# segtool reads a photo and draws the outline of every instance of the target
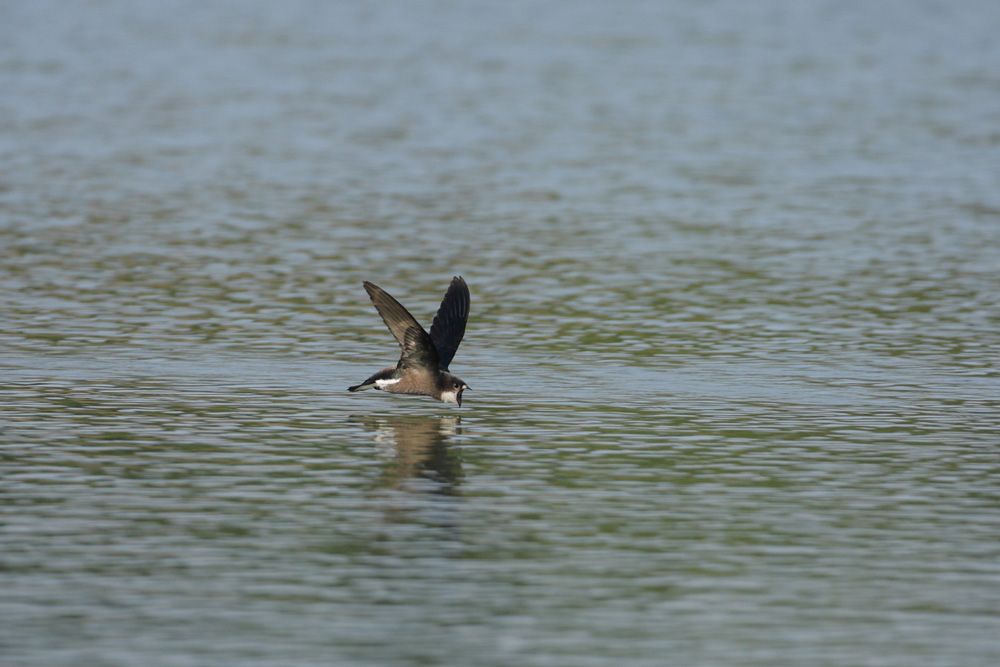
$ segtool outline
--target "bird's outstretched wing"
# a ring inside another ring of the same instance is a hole
[[[468,286],[462,277],[458,276],[453,279],[433,321],[430,332],[430,337],[436,350],[441,370],[447,370],[464,336],[467,322],[470,311],[470,294]]]
[[[364,287],[378,312],[394,337],[401,346],[402,354],[399,362],[401,367],[413,366],[434,369],[438,368],[439,360],[435,346],[430,337],[413,316],[397,301],[390,295],[379,287],[365,280]]]

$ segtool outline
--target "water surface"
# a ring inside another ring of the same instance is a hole
[[[5,665],[416,664],[996,665],[1000,659],[1000,404],[998,274],[1000,78],[994,4],[871,6],[863,3],[419,2],[384,8],[338,3],[38,3],[0,9],[0,551],[0,657]],[[461,410],[425,399],[344,390],[396,358],[397,348],[360,287],[363,279],[382,285],[428,326],[452,275],[463,274],[473,289],[473,317],[452,369],[472,386]]]

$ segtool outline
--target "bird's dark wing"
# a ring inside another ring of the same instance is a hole
[[[447,370],[464,336],[467,322],[470,311],[470,294],[468,286],[462,277],[458,276],[453,278],[451,283],[431,326],[430,337],[436,349],[441,370]]]
[[[401,347],[402,353],[399,363],[401,367],[413,366],[434,369],[438,368],[439,359],[436,349],[430,337],[411,314],[389,294],[374,284],[365,281],[364,286],[373,303],[386,325]]]

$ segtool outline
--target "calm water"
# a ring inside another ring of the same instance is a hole
[[[4,665],[995,665],[1000,663],[1000,50],[997,3],[657,2],[163,3],[30,1],[0,5],[0,659]],[[473,387],[461,410],[425,399],[343,391],[399,354],[360,286],[365,278],[382,285],[428,325],[452,275],[465,275],[473,292],[473,317],[452,369]]]

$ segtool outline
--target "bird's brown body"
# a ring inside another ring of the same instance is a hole
[[[430,396],[441,401],[461,405],[463,391],[469,388],[464,381],[448,372],[448,367],[463,337],[470,309],[470,294],[464,279],[455,276],[450,285],[428,334],[405,308],[389,294],[377,286],[366,281],[364,286],[381,317],[401,347],[402,353],[396,365],[385,368],[371,376],[362,383],[348,389],[352,392],[373,388],[391,393]]]

